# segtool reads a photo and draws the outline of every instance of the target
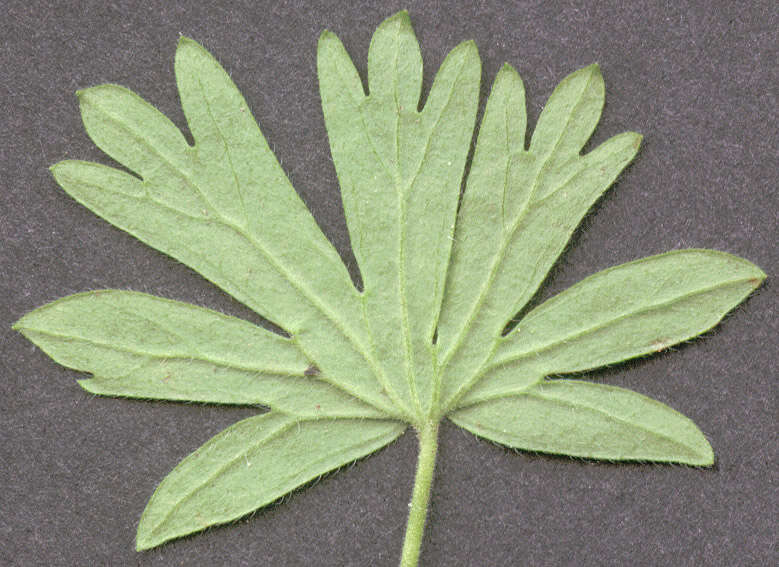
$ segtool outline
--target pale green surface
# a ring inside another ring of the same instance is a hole
[[[76,161],[61,162],[52,168],[55,178],[69,194],[110,222],[191,267],[242,302],[291,333],[302,350],[335,381],[361,397],[392,412],[389,400],[382,394],[365,359],[368,340],[359,297],[338,254],[328,242],[283,173],[239,92],[215,60],[196,43],[183,37],[176,52],[177,81],[187,121],[196,143],[193,149],[170,121],[132,92],[116,85],[103,85],[78,92],[82,115],[88,134],[103,151],[142,177],[143,181],[113,168]]]
[[[170,400],[187,400],[228,404],[264,404],[291,414],[308,417],[340,416],[363,417],[384,417],[379,411],[323,381],[325,375],[305,376],[310,363],[292,341],[242,320],[188,304],[130,291],[106,290],[72,295],[51,303],[24,316],[15,326],[60,364],[93,374],[95,378],[79,381],[82,387],[96,394]]]
[[[272,413],[245,420],[219,434],[175,469],[151,499],[139,527],[138,546],[142,549],[246,514],[321,474],[388,444],[410,423],[420,435],[420,456],[403,552],[403,565],[417,564],[433,475],[439,423],[445,416],[478,435],[518,448],[592,458],[712,464],[713,451],[694,423],[667,407],[633,392],[578,380],[543,380],[547,375],[592,369],[656,351],[710,329],[764,280],[765,275],[748,261],[720,252],[688,249],[643,259],[595,274],[532,310],[505,338],[500,333],[535,293],[585,214],[637,153],[642,136],[631,132],[616,135],[585,155],[579,153],[598,122],[604,102],[604,82],[597,64],[572,73],[554,90],[527,143],[524,85],[514,68],[505,64],[495,79],[480,128],[466,189],[458,212],[459,190],[474,128],[481,74],[479,55],[472,41],[457,45],[443,61],[421,110],[422,57],[407,14],[402,11],[379,25],[369,49],[367,91],[338,37],[326,30],[319,39],[318,66],[322,106],[353,249],[365,287],[356,291],[341,260],[291,186],[235,86],[216,61],[196,42],[182,37],[176,53],[176,76],[184,112],[196,145],[192,148],[171,122],[129,90],[110,84],[79,92],[86,131],[100,148],[141,178],[98,164],[67,160],[52,167],[56,180],[70,195],[113,224],[189,266],[291,335],[288,339],[232,317],[135,292],[105,291],[78,294],[38,308],[14,326],[60,363],[94,375],[80,384],[90,391],[106,395],[272,406]]]
[[[163,480],[148,503],[139,524],[136,545],[139,550],[151,548],[173,538],[202,529],[207,526],[232,521],[270,503],[301,485],[345,464],[369,454],[390,443],[404,431],[405,425],[390,421],[368,420],[329,420],[301,421],[293,417],[272,412],[243,420],[224,430],[186,458]]]
[[[333,158],[341,187],[345,213],[355,256],[359,264],[365,288],[363,300],[376,356],[385,367],[389,385],[414,412],[429,413],[436,366],[432,340],[436,327],[452,240],[458,196],[477,109],[481,68],[474,42],[463,42],[448,54],[436,76],[422,111],[418,112],[422,75],[422,60],[408,15],[402,11],[381,24],[372,38],[368,60],[368,96],[352,63],[336,35],[324,31],[319,41],[318,66],[322,104]]]
[[[556,88],[540,118],[529,151],[525,150],[524,130],[526,121],[522,80],[510,66],[505,65],[495,80],[479,133],[474,159],[457,222],[451,264],[439,327],[439,348],[443,362],[443,398],[447,407],[488,358],[506,324],[534,294],[586,212],[636,154],[641,138],[637,133],[626,133],[615,136],[584,156],[578,154],[597,121],[603,102],[603,80],[597,65],[592,65],[570,75]]]
[[[508,335],[499,340],[499,345],[482,376],[476,376],[477,383],[461,401],[461,405],[511,392],[546,375],[582,371],[614,364],[630,358],[659,351],[709,330],[731,309],[749,295],[765,279],[765,274],[753,264],[735,256],[718,251],[693,249],[674,251],[613,267],[589,277],[533,309]],[[526,381],[518,380],[518,375],[528,376]]]
[[[598,459],[619,460],[640,460],[708,466],[714,463],[714,454],[707,440],[692,421],[662,403],[632,391],[612,386],[576,380],[551,380],[531,386],[519,393],[480,403],[454,412],[448,416],[453,422],[477,435],[514,448]]]

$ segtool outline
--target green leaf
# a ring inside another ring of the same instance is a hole
[[[189,148],[180,132],[163,115],[132,92],[111,84],[79,91],[82,115],[88,135],[109,155],[143,179],[98,164],[64,161],[51,168],[57,181],[73,197],[116,226],[191,267],[242,302],[291,333],[301,349],[332,379],[365,401],[388,412],[395,411],[376,378],[378,370],[372,360],[359,297],[338,254],[328,242],[284,174],[237,89],[219,64],[197,43],[182,38],[176,52],[176,74],[184,111],[196,144]]]
[[[292,341],[242,320],[188,304],[164,299],[141,293],[115,290],[102,290],[69,296],[48,304],[24,316],[13,326],[63,366],[94,374],[94,378],[79,381],[82,387],[95,394],[142,398],[250,405],[263,404],[297,416],[382,417],[382,413],[329,384],[321,373],[311,377],[311,364]]]
[[[765,278],[765,274],[751,262],[719,251],[690,249],[670,252],[624,264],[596,273],[540,305],[525,316],[510,334],[501,339],[480,383],[472,389],[461,403],[465,404],[525,385],[528,381],[552,374],[582,371],[617,363],[630,358],[656,352],[705,332],[718,323],[725,314],[744,300]]]
[[[163,480],[149,501],[139,523],[136,544],[138,550],[150,549],[168,540],[202,530],[209,526],[233,521],[275,500],[296,488],[330,471],[378,450],[398,437],[407,426],[396,422],[373,420],[329,420],[299,421],[295,418],[272,412],[242,420],[218,434],[186,458]]]
[[[507,64],[498,74],[488,101],[456,227],[451,263],[439,326],[438,347],[444,370],[443,396],[445,408],[466,389],[471,378],[485,363],[496,346],[503,328],[534,294],[586,212],[636,154],[642,136],[627,132],[614,137],[583,157],[579,153],[598,119],[603,102],[603,80],[597,66],[593,65],[572,74],[557,87],[540,118],[529,149],[525,149],[524,131],[526,123],[523,86],[519,75]]]
[[[549,98],[538,120],[530,146],[530,153],[544,161],[548,159],[557,160],[559,164],[544,164],[545,167],[557,165],[578,155],[582,148],[593,132],[599,120],[604,103],[605,93],[605,86],[598,64],[593,64],[571,74],[560,83]]]
[[[691,249],[675,251],[641,259],[596,273],[547,301],[529,313],[509,335],[502,339],[494,357],[495,364],[504,365],[525,356],[542,357],[547,361],[547,373],[576,372],[615,363],[637,356],[659,351],[709,330],[728,312],[744,300],[765,279],[765,274],[751,262],[719,251]]]
[[[382,23],[372,38],[368,59],[369,95],[364,94],[357,72],[337,36],[325,31],[319,41],[318,58],[321,99],[333,158],[341,186],[346,219],[365,288],[363,296],[366,318],[373,337],[373,348],[386,371],[392,390],[415,412],[425,414],[431,409],[435,370],[431,350],[442,297],[459,192],[476,113],[481,71],[477,50],[471,41],[461,44],[448,54],[434,81],[423,109],[418,111],[421,83],[422,61],[407,13],[401,12]]]
[[[714,463],[713,451],[707,440],[691,420],[660,402],[626,389],[574,380],[551,380],[532,386],[520,392],[480,403],[456,411],[448,416],[454,423],[481,437],[519,449],[606,460],[636,460],[685,463],[691,465],[708,466]]]
[[[552,92],[528,144],[524,84],[508,63],[497,74],[486,106],[462,200],[458,202],[478,106],[481,64],[474,42],[461,43],[446,56],[422,105],[423,58],[407,13],[399,12],[378,26],[368,51],[367,90],[340,40],[327,30],[320,36],[317,58],[321,103],[351,241],[364,289],[356,290],[340,258],[290,184],[237,88],[214,58],[193,40],[182,38],[176,51],[175,78],[194,146],[156,109],[122,86],[103,85],[78,92],[85,128],[96,144],[131,173],[91,162],[63,161],[52,168],[55,179],[73,197],[111,223],[188,266],[284,330],[289,338],[217,312],[138,293],[111,290],[72,295],[28,313],[14,327],[63,365],[94,374],[80,384],[89,391],[105,395],[271,406],[272,412],[239,422],[190,455],[162,482],[145,511],[138,530],[139,550],[243,516],[318,476],[390,443],[409,423],[417,430],[420,449],[401,566],[418,564],[437,451],[439,423],[445,417],[480,436],[517,448],[602,459],[712,464],[714,452],[693,422],[660,403],[616,387],[566,380],[544,381],[546,375],[587,370],[656,351],[708,330],[762,282],[766,275],[748,261],[715,251],[685,249],[600,271],[534,309],[504,338],[503,331],[536,292],[585,214],[636,155],[642,136],[631,132],[618,134],[583,156],[581,151],[596,126],[604,104],[604,82],[597,64],[572,73]]]

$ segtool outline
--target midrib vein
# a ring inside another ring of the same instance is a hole
[[[368,314],[373,311],[368,308],[365,293],[360,293],[359,297],[364,320],[366,324],[370,347],[369,351],[361,353],[369,362],[379,384],[385,391],[394,404],[403,412],[408,412],[411,410],[387,378],[383,366],[375,359],[375,339],[372,327],[372,317]],[[370,96],[364,96],[361,102],[356,102],[352,96],[353,110],[359,117],[363,133],[370,147],[370,151],[375,157],[380,166],[395,184],[396,175],[382,157],[376,146],[366,122],[367,108],[365,103],[369,100]],[[364,258],[361,245],[354,251],[361,269],[364,270],[365,262],[359,262]],[[363,219],[359,217],[359,226],[357,231],[361,239],[363,230]],[[363,275],[365,284],[369,285],[372,276],[366,271]],[[346,190],[345,184],[341,183],[342,189]],[[355,205],[355,210],[359,210],[359,206]],[[341,70],[337,68],[340,74]]]
[[[406,217],[405,194],[409,189],[402,186],[398,162],[396,166],[398,172],[395,181],[399,219],[398,242],[398,288],[405,356],[404,358],[406,379],[412,401],[418,415],[422,416],[422,408],[416,385],[415,359],[413,349],[407,298],[405,263]],[[396,146],[399,145],[398,138],[398,133],[400,117],[396,111]]]
[[[201,93],[201,97],[214,128],[217,132],[223,145],[233,178],[234,183],[240,203],[240,207],[243,214],[243,219],[244,223],[248,228],[248,212],[245,203],[242,185],[235,169],[232,158],[232,152],[220,127],[213,115],[210,105],[206,96],[206,92],[203,86],[199,76],[196,78],[199,89]]]
[[[411,190],[423,167],[428,155],[433,137],[442,117],[451,103],[456,86],[462,75],[465,65],[466,56],[461,54],[460,66],[451,84],[446,101],[441,107],[439,112],[431,124],[422,157],[413,176],[411,177],[406,190]],[[443,298],[443,291],[441,287],[441,281],[445,282],[449,264],[448,260],[451,256],[451,239],[448,244],[449,248],[443,273],[440,278],[436,278],[435,285],[435,300],[433,308],[431,323],[428,330],[429,336],[423,336],[422,340],[430,339],[430,349],[432,354],[432,336],[434,331],[437,326],[440,315]],[[427,105],[421,113],[417,113],[421,117],[427,109]],[[458,190],[459,184],[462,180],[462,172],[458,180]],[[472,140],[473,134],[472,130],[469,140]],[[430,99],[429,93],[426,106]],[[457,210],[455,207],[455,216]]]
[[[506,201],[509,188],[509,176],[511,164],[513,157],[510,144],[508,128],[509,120],[508,111],[508,107],[504,106],[504,122],[503,124],[505,152],[505,165],[503,169],[503,186],[501,202],[501,227],[505,232],[506,228]],[[520,153],[524,153],[524,146],[522,149]]]
[[[439,365],[437,349],[432,343],[432,337],[440,316],[443,293],[441,289],[441,280],[445,281],[448,269],[448,262],[446,262],[443,274],[435,280],[435,301],[432,319],[430,325],[430,336],[424,335],[418,339],[424,341],[430,339],[430,343],[426,344],[427,350],[431,358],[433,374],[430,378],[432,381],[430,395],[431,410],[435,412],[435,407],[440,404],[441,372],[443,365]],[[409,180],[406,191],[411,191],[421,171],[430,149],[431,141],[440,122],[442,117],[451,103],[456,86],[462,75],[465,64],[465,56],[463,55],[460,62],[460,66],[452,81],[446,100],[432,122],[422,155],[421,159],[414,174]],[[417,395],[417,404],[420,415],[424,413]],[[417,114],[421,117],[427,108],[423,108],[422,112]],[[447,258],[451,257],[451,243],[449,250]],[[411,359],[411,365],[415,365],[415,360]],[[405,283],[405,271],[402,276]],[[430,98],[429,93],[426,105]],[[404,300],[404,308],[407,308]]]
[[[365,293],[359,295],[371,347],[370,354],[365,352],[361,353],[369,362],[380,386],[386,391],[388,396],[399,409],[404,412],[409,412],[410,409],[395,388],[386,377],[383,367],[375,360],[375,339],[372,327],[372,318],[369,314],[374,310],[368,308]],[[396,174],[383,159],[371,135],[366,121],[368,113],[366,103],[371,96],[366,96],[361,102],[357,103],[352,99],[354,112],[359,116],[363,132],[372,152],[380,166],[392,180],[393,184],[397,187]],[[359,262],[363,256],[361,247],[354,251],[358,258],[358,262],[363,270],[366,262]],[[370,285],[371,274],[367,272],[362,274],[366,285]],[[358,232],[362,238],[363,222],[361,217]],[[359,210],[356,204],[354,210]]]
[[[397,200],[399,221],[398,240],[398,288],[403,338],[405,372],[407,385],[415,409],[418,415],[423,414],[416,385],[416,375],[406,293],[405,262],[406,211],[405,199],[408,188],[403,186],[402,180],[400,158],[400,130],[401,126],[400,105],[398,98],[398,60],[399,56],[398,39],[400,35],[400,22],[397,23],[395,31],[395,50],[393,62],[393,88],[395,132],[394,131],[395,174],[393,178]]]
[[[183,360],[200,361],[218,366],[243,372],[258,373],[264,373],[283,376],[302,377],[304,369],[296,369],[267,366],[259,366],[242,364],[230,361],[217,359],[199,352],[191,353],[179,352],[174,354],[166,353],[157,353],[136,349],[132,347],[119,345],[98,340],[93,338],[70,334],[58,333],[24,326],[24,329],[50,337],[67,341],[75,340],[95,346],[126,353],[147,359],[162,360]]]
[[[174,328],[162,323],[161,321],[152,319],[140,312],[135,312],[129,311],[125,308],[123,306],[115,304],[111,306],[117,311],[129,316],[130,320],[137,317],[148,323],[168,335],[168,338],[173,337],[191,349],[201,355],[199,348],[189,341],[186,335],[181,334]]]

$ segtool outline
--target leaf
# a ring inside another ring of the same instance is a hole
[[[631,132],[617,134],[584,156],[581,152],[601,116],[606,88],[597,64],[567,76],[550,96],[528,144],[524,84],[508,63],[497,74],[486,106],[459,211],[458,201],[477,112],[482,64],[473,41],[459,44],[446,56],[422,105],[422,56],[407,13],[399,12],[378,26],[368,51],[367,90],[339,38],[325,30],[319,40],[317,60],[322,108],[350,237],[364,289],[356,290],[340,258],[290,184],[238,90],[216,60],[194,41],[182,37],[176,52],[176,81],[194,146],[159,111],[125,88],[107,84],[78,92],[85,129],[98,146],[132,173],[94,163],[64,160],[52,168],[55,179],[73,197],[111,223],[188,266],[287,332],[289,338],[212,311],[135,292],[107,290],[69,296],[27,314],[14,326],[62,365],[94,374],[80,384],[89,391],[105,395],[271,406],[271,412],[240,421],[186,458],[159,486],[140,521],[137,543],[140,550],[245,515],[326,472],[391,443],[410,423],[417,431],[419,454],[401,565],[418,565],[437,451],[439,423],[444,417],[480,436],[521,449],[609,460],[648,460],[710,466],[714,452],[695,424],[672,409],[631,391],[577,380],[543,380],[546,375],[586,370],[657,351],[708,330],[761,283],[766,275],[748,261],[718,251],[683,250],[646,258],[597,273],[531,310],[505,338],[501,333],[536,292],[585,214],[637,154],[642,136]]]
[[[616,266],[592,275],[532,310],[509,335],[501,339],[482,380],[461,403],[467,404],[486,396],[491,397],[526,384],[528,370],[537,380],[545,375],[589,370],[658,351],[701,334],[716,325],[726,313],[743,301],[765,278],[765,273],[749,262],[724,252],[691,249],[675,251]],[[516,384],[511,374],[522,366]],[[500,370],[493,376],[489,375],[492,368]]]
[[[359,297],[338,254],[322,234],[308,210],[292,188],[233,83],[212,57],[192,40],[181,39],[176,53],[176,74],[185,114],[196,144],[190,148],[181,134],[169,120],[132,92],[116,85],[103,85],[78,92],[85,129],[99,147],[143,180],[104,165],[64,160],[52,168],[56,181],[74,198],[116,226],[191,267],[242,302],[291,333],[301,349],[332,379],[363,400],[391,413],[394,409],[375,379],[376,368],[370,357]]]
[[[524,90],[520,76],[506,64],[496,78],[485,112],[467,185],[458,217],[451,263],[439,326],[438,347],[444,370],[443,396],[445,408],[467,388],[468,381],[488,359],[505,326],[533,295],[586,212],[636,154],[642,136],[627,132],[614,137],[583,157],[579,153],[598,119],[603,102],[603,80],[598,67],[594,64],[570,75],[555,90],[541,116],[529,149],[525,150],[524,131],[525,127]]]
[[[372,420],[327,420],[299,421],[295,418],[271,412],[242,420],[218,434],[182,461],[161,483],[149,501],[139,523],[136,546],[140,550],[152,548],[168,540],[199,531],[209,526],[233,521],[269,503],[325,473],[380,449],[398,437],[407,426],[395,422]]]
[[[576,380],[552,380],[531,386],[523,391],[463,408],[449,415],[453,422],[478,436],[519,449],[598,459],[673,462],[707,467],[715,462],[713,452],[707,440],[691,420],[660,402],[626,389]]]
[[[422,59],[407,13],[402,11],[381,24],[372,38],[368,59],[369,95],[365,94],[354,66],[336,35],[325,31],[319,41],[318,66],[323,110],[334,161],[341,186],[346,219],[365,288],[363,299],[375,350],[386,371],[392,389],[417,413],[427,413],[432,404],[434,372],[431,349],[443,292],[460,186],[475,120],[481,71],[478,54],[473,42],[462,43],[449,53],[437,74],[423,109],[418,111],[422,74]]]
[[[328,383],[323,375],[312,377],[304,375],[311,364],[292,341],[244,321],[209,310],[136,292],[105,290],[72,295],[46,305],[24,316],[13,326],[63,366],[94,374],[94,378],[80,381],[81,387],[95,394],[144,398],[252,405],[263,404],[293,415],[309,417],[335,416],[382,418],[383,414]]]

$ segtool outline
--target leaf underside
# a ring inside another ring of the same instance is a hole
[[[243,420],[222,431],[181,462],[158,486],[140,520],[136,545],[139,550],[155,547],[167,540],[214,525],[231,521],[270,503],[294,489],[336,468],[376,451],[398,437],[406,427],[398,422],[377,420],[301,420],[291,416],[272,412]]]
[[[607,460],[636,460],[683,463],[693,465],[712,465],[714,455],[708,442],[692,421],[665,405],[630,390],[577,380],[553,380],[535,384],[521,391],[459,410],[448,416],[453,422],[477,435],[508,446],[528,450]]]
[[[160,485],[147,506],[138,528],[137,547],[142,549],[243,516],[328,471],[375,451],[398,437],[404,429],[447,417],[471,433],[515,448],[597,459],[713,464],[712,447],[692,421],[659,402],[625,389],[578,380],[547,380],[546,376],[590,370],[659,351],[711,329],[764,280],[766,274],[746,260],[714,250],[680,250],[638,260],[596,273],[531,310],[506,337],[501,331],[534,295],[585,214],[636,155],[642,136],[631,132],[616,135],[585,155],[580,152],[599,121],[606,89],[597,64],[572,73],[552,93],[531,136],[526,139],[525,91],[520,75],[508,64],[498,72],[486,104],[461,204],[458,199],[477,114],[481,69],[478,51],[471,41],[455,47],[444,60],[421,107],[422,56],[407,14],[402,11],[379,25],[369,48],[367,90],[339,39],[327,30],[320,37],[317,63],[323,112],[352,245],[365,288],[357,291],[338,255],[292,187],[237,88],[216,60],[195,41],[182,37],[175,55],[176,80],[193,147],[167,118],[131,91],[112,84],[78,92],[85,129],[94,142],[131,173],[95,163],[67,160],[52,166],[53,177],[68,194],[114,225],[190,267],[286,332],[287,337],[210,310],[131,291],[105,290],[71,295],[28,313],[13,326],[59,363],[93,375],[79,384],[97,395],[271,407],[271,411],[242,421],[220,433],[180,463]]]

